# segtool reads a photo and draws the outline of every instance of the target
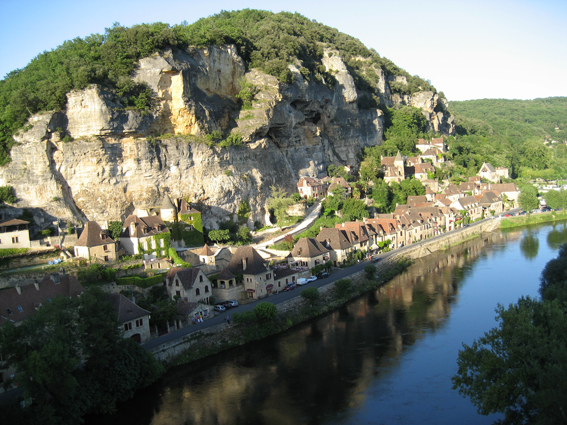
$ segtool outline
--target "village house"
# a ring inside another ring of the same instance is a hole
[[[124,222],[122,232],[120,236],[120,244],[128,255],[142,254],[143,253],[148,257],[162,257],[167,255],[168,245],[166,238],[169,242],[170,233],[160,216],[155,216],[139,217],[136,215],[130,215]]]
[[[12,322],[16,326],[21,325],[25,319],[30,317],[44,304],[58,296],[77,298],[84,292],[84,288],[74,276],[64,274],[54,273],[45,276],[40,282],[36,282],[26,285],[12,287],[4,289],[0,291],[0,328],[8,322]],[[14,373],[13,369],[0,370],[0,385],[8,380],[10,375]]]
[[[82,258],[89,260],[100,260],[105,262],[116,261],[117,255],[116,243],[109,235],[107,230],[103,230],[96,221],[88,221],[85,226],[79,237],[77,242],[74,247],[74,253],[75,257]]]
[[[460,198],[465,196],[465,195],[459,188],[459,187],[453,184],[449,184],[442,193],[447,198],[452,202],[454,202]]]
[[[452,207],[460,211],[465,211],[472,221],[474,221],[482,217],[482,208],[476,199],[472,196],[464,196],[451,204],[451,208]]]
[[[290,268],[279,268],[274,270],[274,291],[281,291],[290,284],[297,282],[299,276],[299,272],[297,270]]]
[[[375,232],[371,235],[369,235],[369,230],[364,222],[353,221],[355,222],[346,222],[335,224],[335,228],[338,228],[344,231],[350,243],[353,250],[368,251],[372,245],[375,245]]]
[[[503,201],[511,202],[514,206],[518,206],[518,200],[520,192],[519,188],[513,183],[496,184],[492,183],[488,185],[487,190],[500,192],[499,193]]]
[[[501,177],[496,171],[496,169],[489,163],[483,163],[477,175],[478,176],[492,182],[496,183],[500,183]]]
[[[272,293],[274,289],[274,279],[273,272],[260,255],[252,246],[244,246],[237,249],[229,263],[217,278],[217,282],[222,286],[222,282],[227,282],[226,277],[234,276],[235,282],[237,277],[241,277],[243,285],[240,299],[247,298],[260,299],[265,297]],[[231,273],[225,273],[226,270]]]
[[[345,231],[337,228],[321,228],[319,233],[316,238],[323,246],[330,250],[331,262],[332,260],[334,267],[346,261],[349,253],[353,251],[352,246],[346,235]]]
[[[123,338],[129,338],[139,343],[144,343],[150,339],[150,328],[149,324],[150,316],[150,312],[140,307],[123,295],[116,293],[106,294],[106,298],[112,305],[117,315],[117,319],[121,326],[120,328],[122,333]]]
[[[421,156],[422,156],[423,160],[430,160],[432,164],[436,167],[440,165],[440,164],[444,162],[444,159],[441,150],[435,147],[432,147],[423,152]]]
[[[29,228],[28,227],[30,222],[17,219],[0,220],[0,249],[30,248]]]
[[[392,182],[400,183],[402,181],[406,178],[405,171],[405,161],[400,152],[399,151],[395,157],[381,157],[381,165],[384,171],[384,181],[389,184]]]
[[[414,167],[414,177],[419,180],[421,181],[426,180],[428,179],[430,174],[434,174],[435,172],[435,168],[432,164],[425,162],[424,163],[416,164]]]
[[[377,243],[387,241],[385,240],[390,240],[390,248],[395,249],[404,246],[405,236],[405,230],[396,218],[391,214],[379,214],[374,218],[370,218],[364,219],[364,222],[373,227],[381,237],[383,239],[377,238]]]
[[[330,184],[327,191],[329,193],[333,193],[333,192],[336,188],[341,187],[344,189],[345,193],[345,198],[346,198],[350,197],[352,193],[352,189],[351,187],[343,177],[333,177],[331,180]]]
[[[191,303],[196,303],[209,304],[209,297],[213,295],[212,285],[209,279],[201,269],[197,268],[188,268],[174,267],[170,269],[165,278],[165,286],[169,297],[174,300],[179,299]]]
[[[492,214],[491,211],[494,211],[494,215],[501,213],[504,209],[502,199],[493,192],[491,191],[486,191],[481,194],[475,196],[479,204],[485,212],[485,217],[488,217]]]
[[[298,191],[301,196],[306,199],[310,198],[321,199],[325,197],[327,192],[327,188],[326,184],[321,180],[317,178],[309,177],[301,177],[297,184]]]
[[[319,265],[331,260],[330,250],[324,246],[315,238],[300,238],[294,246],[290,254],[289,262],[311,269],[318,265]]]

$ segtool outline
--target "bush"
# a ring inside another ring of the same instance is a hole
[[[0,186],[0,202],[2,202],[10,204],[17,202],[17,198],[16,198],[14,190],[12,186]]]
[[[320,298],[320,294],[318,289],[314,287],[310,287],[312,288],[307,288],[302,290],[300,296],[304,299],[309,302],[311,306],[314,306],[319,298]]]
[[[135,285],[141,288],[148,288],[162,282],[165,275],[166,274],[159,274],[155,276],[146,278],[142,278],[138,276],[132,276],[120,278],[116,279],[116,283],[119,285]]]
[[[351,290],[353,286],[352,280],[348,279],[341,279],[335,282],[335,288],[339,297],[342,298],[346,297]]]
[[[8,256],[21,254],[26,252],[29,251],[29,248],[10,248],[6,249],[0,249],[0,258],[2,257],[6,257]]]
[[[366,266],[365,266],[364,270],[367,276],[367,279],[373,279],[375,275],[377,269],[375,265],[371,264],[370,264]]]

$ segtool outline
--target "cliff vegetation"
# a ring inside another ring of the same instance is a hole
[[[325,48],[339,52],[354,80],[356,87],[362,94],[358,99],[359,108],[378,107],[383,101],[377,88],[381,69],[390,80],[390,90],[400,96],[426,90],[437,92],[428,82],[401,69],[375,51],[367,48],[359,40],[297,14],[283,12],[276,14],[272,12],[246,9],[232,12],[224,11],[191,24],[169,25],[164,23],[142,24],[126,28],[117,23],[103,33],[67,41],[55,49],[41,53],[24,68],[12,71],[0,82],[0,165],[10,161],[9,152],[14,143],[13,135],[24,126],[31,115],[44,111],[64,109],[67,100],[66,93],[97,84],[109,89],[113,95],[112,101],[126,109],[150,110],[153,106],[152,91],[145,82],[135,82],[130,78],[140,60],[168,47],[186,48],[190,46],[201,47],[234,43],[248,68],[257,68],[285,83],[293,83],[294,77],[287,64],[296,64],[305,79],[328,84],[334,83],[334,76],[321,62]]]

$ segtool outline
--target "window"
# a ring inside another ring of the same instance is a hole
[[[109,260],[109,256],[104,256],[104,261],[108,262]]]
[[[136,327],[140,327],[143,326],[143,319],[138,319],[140,320],[136,320]]]
[[[11,308],[7,308],[7,312],[9,316],[10,315],[12,314],[12,309]]]
[[[108,251],[108,246],[106,245],[104,245],[103,248],[104,251]]]
[[[266,274],[266,280],[269,280],[271,278],[271,274]]]
[[[160,239],[159,247],[160,245],[160,247],[164,247],[164,239]]]
[[[202,282],[203,282],[203,277],[201,274],[199,277],[199,281]]]
[[[209,288],[207,284],[205,287],[205,293],[208,293],[209,292]]]
[[[19,312],[23,312],[23,308],[19,305],[18,304],[17,308]]]
[[[124,330],[127,331],[132,329],[132,323],[128,323],[124,324]]]
[[[179,286],[179,282],[177,279],[175,283],[178,288]]]
[[[19,243],[19,237],[12,237],[12,243]]]
[[[181,297],[181,295],[180,291],[176,291],[176,295],[180,297]]]
[[[200,289],[198,288],[196,288],[196,294],[197,296],[200,295]]]

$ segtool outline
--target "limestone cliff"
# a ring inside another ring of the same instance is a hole
[[[120,220],[136,208],[146,208],[158,205],[165,194],[175,197],[184,196],[200,202],[205,226],[212,228],[235,213],[240,200],[248,199],[252,208],[251,220],[265,221],[264,203],[273,185],[293,191],[299,176],[323,174],[329,164],[355,166],[364,147],[381,144],[383,132],[383,112],[379,109],[361,109],[358,102],[360,94],[343,60],[334,52],[326,52],[322,62],[334,81],[310,82],[297,67],[289,65],[296,81],[289,85],[279,83],[276,78],[254,69],[247,71],[234,46],[219,46],[201,49],[168,50],[140,61],[134,80],[147,83],[153,90],[157,100],[151,112],[147,114],[122,108],[107,89],[96,85],[68,94],[66,110],[32,116],[27,131],[16,136],[18,144],[11,150],[12,162],[1,170],[0,185],[13,185],[19,198],[18,207],[39,207],[54,216],[74,221],[97,220]],[[384,105],[407,104],[421,108],[429,121],[431,129],[446,134],[455,132],[452,118],[446,111],[446,106],[434,92],[420,92],[412,96],[392,95],[382,72],[378,85]],[[215,132],[237,135],[244,141],[242,146],[219,147],[206,142],[206,135]],[[258,88],[251,108],[242,108],[237,96],[244,80]]]

